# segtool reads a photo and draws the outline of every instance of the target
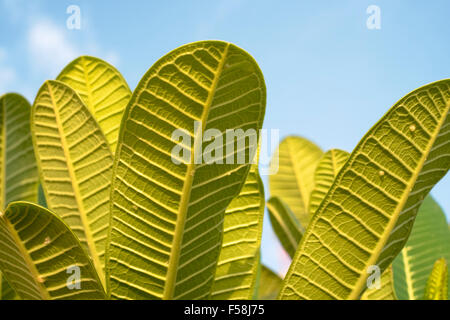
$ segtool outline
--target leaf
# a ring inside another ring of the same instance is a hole
[[[97,121],[104,133],[113,153],[116,147],[121,119],[126,106],[131,97],[131,92],[125,80],[118,70],[108,63],[98,58],[87,56],[81,56],[68,64],[56,79],[63,82],[72,88],[78,93]]]
[[[444,257],[450,260],[450,233],[448,230],[446,216],[440,207],[432,197],[428,196],[423,202],[418,212],[415,222],[408,240],[405,246],[393,262],[396,292],[399,299],[406,300],[422,300],[428,277],[433,267],[433,263],[439,258]]]
[[[32,111],[32,133],[41,181],[49,209],[59,215],[75,233],[91,257],[102,281],[104,281],[104,256],[109,218],[109,209],[110,189],[113,158],[101,129],[80,98],[73,89],[58,81],[46,81],[38,92]]]
[[[259,252],[261,241],[265,201],[263,184],[257,170],[257,164],[252,166],[244,185],[240,193],[230,204],[225,212],[223,241],[211,295],[211,299],[226,300],[236,299],[245,300],[250,300],[253,296],[259,261]]]
[[[258,300],[272,300],[276,299],[282,284],[282,279],[276,274],[267,267],[262,264],[261,272],[259,288],[259,293]]]
[[[0,150],[1,154],[0,161],[0,210],[6,209],[7,204],[13,201],[21,200],[33,202],[37,202],[38,173],[34,155],[30,129],[30,120],[31,106],[25,98],[18,94],[10,93],[0,97]]]
[[[274,155],[279,159],[279,167],[278,172],[269,176],[269,185],[271,197],[278,197],[286,203],[304,227],[307,227],[310,217],[308,208],[310,195],[314,185],[314,171],[323,153],[319,147],[307,139],[295,136],[290,136],[283,139]],[[272,158],[272,162],[277,160]]]
[[[426,286],[424,300],[448,300],[448,271],[446,259],[442,258],[435,262]]]
[[[9,93],[0,97],[0,210],[5,209],[8,204],[13,201],[21,200],[33,202],[37,202],[37,195],[38,173],[34,155],[30,129],[30,119],[31,107],[29,103],[25,98],[18,94],[13,93]],[[5,281],[2,286],[1,279],[2,277],[0,272],[0,287],[4,287],[0,292],[0,299],[11,299],[11,290],[7,289],[8,284]]]
[[[450,120],[448,116],[450,105],[450,80],[443,80],[425,86],[414,91],[396,103],[382,119],[365,135],[339,173],[332,186],[313,218],[300,244],[284,282],[280,298],[285,299],[357,299],[366,284],[367,271],[370,266],[378,265],[382,273],[388,267],[404,245],[409,235],[419,206],[432,187],[447,173],[450,163]]]
[[[0,300],[16,300],[20,299],[20,298],[11,287],[2,274],[0,272]]]
[[[304,230],[295,216],[287,205],[279,197],[271,197],[267,203],[267,207],[272,227],[280,242],[291,258],[293,257],[304,232]]]
[[[115,161],[112,199],[113,203],[108,255],[108,291],[112,298],[135,299],[201,299],[210,295],[222,241],[224,212],[234,197],[239,194],[250,168],[250,163],[237,164],[195,163],[198,154],[202,155],[201,133],[208,129],[216,128],[223,137],[226,129],[250,129],[257,130],[261,128],[265,109],[266,93],[262,74],[253,58],[241,49],[231,44],[218,41],[202,41],[183,46],[169,53],[154,64],[139,83],[124,114]],[[172,137],[177,129],[186,133],[189,139],[180,142]],[[182,143],[186,154],[195,156],[181,159],[174,151]],[[238,149],[235,145],[234,152],[223,152],[227,159],[234,158]],[[253,159],[253,153],[245,147],[245,159]],[[195,121],[201,121],[201,126],[195,131]],[[256,151],[257,141],[250,148]]]
[[[389,266],[383,273],[380,278],[381,286],[379,289],[375,288],[367,288],[361,296],[361,300],[397,300],[395,293],[392,266]]]
[[[31,300],[48,299],[103,299],[105,295],[100,281],[91,262],[75,236],[65,224],[55,215],[48,210],[31,203],[21,202],[15,202],[10,204],[4,213],[0,217],[0,269],[12,287],[23,299]],[[80,280],[71,277],[72,270],[79,266]],[[79,284],[79,289],[69,286]]]
[[[47,204],[45,197],[44,191],[42,185],[43,184],[39,184],[38,191],[38,204],[43,207],[46,208],[48,207]]]
[[[327,151],[320,160],[316,168],[314,176],[315,185],[311,193],[309,207],[309,212],[310,216],[313,216],[328,192],[334,180],[342,167],[348,159],[350,154],[348,152],[338,149],[332,149]]]

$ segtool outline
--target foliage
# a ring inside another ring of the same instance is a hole
[[[408,299],[447,299],[450,232],[443,211],[428,193],[447,172],[450,165],[450,80],[441,80],[415,90],[396,103],[365,135],[351,154],[337,148],[324,152],[314,143],[299,136],[289,136],[282,140],[272,159],[279,162],[279,171],[269,176],[269,198],[267,202],[258,168],[260,139],[258,134],[224,140],[230,130],[257,133],[263,126],[266,103],[266,88],[262,72],[250,54],[232,44],[220,41],[201,41],[182,46],[161,57],[145,74],[132,93],[118,69],[95,57],[82,56],[69,63],[55,80],[46,80],[39,90],[32,106],[21,95],[9,93],[0,97],[0,299],[354,299],[377,300]],[[264,211],[266,207],[275,233],[293,262],[283,278],[262,264],[260,251]],[[379,286],[367,285],[373,277],[370,270],[376,270],[375,277]]]

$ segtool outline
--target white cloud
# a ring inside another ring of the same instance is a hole
[[[55,77],[59,71],[69,62],[78,56],[79,52],[71,42],[67,39],[65,29],[55,24],[49,20],[39,20],[31,25],[28,34],[28,48],[30,55],[30,62],[32,66],[40,71],[45,71]]]

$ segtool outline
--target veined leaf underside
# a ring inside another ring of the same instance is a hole
[[[414,91],[400,100],[366,135],[360,142],[339,174],[326,197],[320,206],[300,244],[299,248],[286,278],[280,298],[329,299],[356,299],[364,287],[367,276],[367,268],[372,265],[377,265],[384,271],[404,245],[408,237],[418,209],[422,201],[434,185],[447,173],[450,163],[450,121],[448,116],[450,105],[450,80],[443,80],[425,86]]]
[[[112,298],[137,299],[198,299],[207,297],[210,293],[221,245],[224,211],[234,197],[238,195],[250,168],[249,161],[244,164],[194,164],[192,159],[177,164],[172,161],[172,149],[179,143],[171,138],[174,130],[183,129],[194,139],[194,121],[201,121],[203,130],[214,128],[223,133],[228,129],[261,129],[265,106],[265,87],[262,75],[254,60],[245,52],[231,44],[215,41],[206,41],[190,44],[176,49],[159,60],[146,74],[139,84],[124,114],[115,162],[112,201],[112,216],[108,252],[109,292]],[[191,146],[184,146],[192,154],[196,153],[194,141]],[[250,159],[250,149],[245,147],[246,159]],[[224,160],[227,154],[224,150]]]

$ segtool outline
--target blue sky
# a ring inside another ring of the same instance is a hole
[[[31,101],[44,80],[54,78],[66,63],[83,54],[98,56],[116,65],[133,89],[146,70],[162,55],[183,44],[197,40],[218,39],[235,43],[253,55],[263,71],[268,89],[265,129],[280,129],[280,135],[297,134],[311,139],[324,149],[339,148],[351,151],[366,131],[400,98],[417,87],[450,76],[449,42],[450,20],[450,2],[445,0],[423,1],[360,1],[265,1],[237,0],[207,1],[102,1],[46,1],[0,0],[0,93],[13,91],[22,93]],[[282,273],[287,261],[267,223],[263,235],[263,262]],[[446,176],[431,192],[449,215],[450,212],[450,177]],[[369,16],[366,12],[368,5],[377,5],[381,10],[381,30],[369,30],[365,24]],[[78,5],[81,10],[81,30],[66,29],[68,5]]]

